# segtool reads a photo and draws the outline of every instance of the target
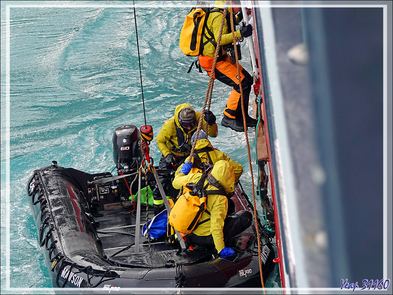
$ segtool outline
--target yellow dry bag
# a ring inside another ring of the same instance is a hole
[[[192,56],[197,56],[202,54],[203,49],[202,38],[206,25],[206,21],[208,17],[209,13],[209,8],[195,7],[197,8],[192,8],[190,12],[186,17],[180,34],[179,45],[182,51],[185,55]]]
[[[181,233],[188,234],[192,232],[196,226],[203,213],[206,209],[206,196],[200,198],[199,196],[190,194],[189,191],[180,196],[173,207],[169,216],[169,222],[173,228]]]
[[[196,184],[192,183],[188,183],[183,186],[183,193],[177,200],[170,213],[168,221],[171,226],[180,233],[189,234],[200,224],[208,221],[210,218],[198,223],[204,211],[210,215],[210,213],[206,210],[207,202],[207,195],[214,194],[226,195],[225,191],[221,188],[217,190],[206,190],[206,188],[209,184],[203,187],[207,174],[203,173],[200,180]]]

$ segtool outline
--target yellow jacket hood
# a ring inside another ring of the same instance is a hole
[[[184,131],[179,122],[179,115],[181,110],[187,107],[193,109],[188,103],[184,103],[179,105],[175,108],[174,116],[167,120],[162,127],[156,138],[157,142],[159,148],[164,157],[170,153],[181,156],[181,157],[190,155],[188,150],[183,152],[179,151],[179,139],[182,144],[184,140],[191,147],[191,138],[193,134],[196,130],[198,124],[196,124],[192,130],[187,133]],[[206,121],[203,119],[202,125],[202,129],[211,137],[216,137],[218,133],[218,129],[217,124],[213,124],[212,126],[208,126],[208,130],[205,130]],[[198,123],[201,116],[201,112],[195,111],[196,120]],[[180,138],[177,136],[180,135]]]
[[[213,151],[202,152],[199,156],[202,162],[209,162],[209,158],[208,153],[209,153],[213,165],[220,160],[224,160],[231,164],[234,170],[235,176],[235,183],[238,181],[243,172],[243,168],[242,165],[236,162],[229,157],[224,153],[218,150],[213,147],[208,139],[202,139],[197,141],[195,149],[196,151],[201,150],[205,148],[212,148]],[[173,185],[176,189],[180,189],[183,183],[174,180]],[[193,167],[189,173],[195,173],[200,169]],[[179,174],[180,169],[182,168],[183,164],[181,164],[176,171],[175,176]],[[189,156],[185,161],[185,162],[189,162]],[[194,162],[194,157],[192,157],[192,162]]]
[[[233,168],[231,164],[224,160],[219,160],[221,161],[216,162],[211,173],[211,174],[223,187],[227,193],[231,193],[234,192],[235,177],[235,173]]]
[[[232,5],[233,7],[234,5],[235,4],[231,1],[226,1],[219,0],[215,1],[214,7],[217,8],[224,9],[224,7],[227,7],[228,9],[228,13],[230,10]],[[235,6],[237,6],[241,5],[239,4],[237,5]],[[225,3],[226,2],[228,3]]]
[[[214,6],[217,8],[224,8],[225,4],[225,1],[218,0],[217,2],[216,0]]]
[[[232,7],[229,7],[227,6],[233,4],[229,1],[228,0],[226,4],[225,2],[227,1],[225,1],[219,0],[215,1],[214,8],[224,9],[226,6],[228,10],[228,14],[229,12],[231,8]]]
[[[175,108],[174,116],[176,125],[180,128],[182,128],[179,122],[179,115],[181,110],[185,108],[188,108],[193,109],[188,103],[184,103],[179,105]],[[191,130],[191,131],[197,128],[197,125]]]
[[[206,147],[208,147],[213,148],[213,147],[208,139],[201,139],[196,142],[196,144],[195,149],[198,150],[202,149]]]

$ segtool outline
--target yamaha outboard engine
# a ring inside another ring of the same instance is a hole
[[[135,171],[138,169],[138,165],[141,163],[142,157],[140,135],[139,131],[137,127],[133,125],[124,125],[116,128],[113,135],[113,155],[117,170],[122,173],[126,173],[131,171]]]

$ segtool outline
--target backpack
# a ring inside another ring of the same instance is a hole
[[[209,153],[210,151],[214,151],[214,149],[210,147],[206,147],[204,148],[199,150],[195,150],[193,157],[193,165],[191,169],[190,173],[195,173],[199,171],[208,174],[213,168],[213,162],[211,158]],[[201,154],[202,152],[206,152],[209,161],[203,162],[199,156],[200,152]]]
[[[226,195],[225,190],[217,183],[218,190],[206,190],[206,187],[212,183],[208,182],[204,188],[203,186],[207,177],[207,173],[203,173],[201,178],[196,184],[188,182],[183,190],[183,194],[179,197],[171,211],[168,221],[171,226],[180,233],[187,234],[191,233],[198,225],[208,221],[210,218],[207,219],[200,223],[198,223],[204,211],[210,215],[210,212],[206,211],[207,197],[210,194]]]
[[[152,240],[158,239],[162,236],[167,232],[167,211],[166,209],[162,211],[158,214],[159,215],[154,216],[151,220],[144,224],[142,230],[141,234],[147,238],[149,238]]]
[[[205,29],[207,29],[209,34],[214,37],[212,33],[206,26],[206,22],[208,18],[210,12],[210,8],[206,7],[194,7],[185,18],[181,32],[179,42],[179,46],[184,54],[188,56],[197,56],[202,54],[204,45],[208,42],[212,42],[216,46],[214,39],[210,38],[204,43],[202,43],[202,38],[204,34]],[[197,5],[203,4],[205,2],[198,2]]]

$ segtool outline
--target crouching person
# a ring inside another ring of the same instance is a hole
[[[210,250],[215,249],[221,258],[225,258],[231,256],[235,253],[233,249],[226,247],[226,243],[233,237],[242,232],[252,224],[252,214],[247,211],[240,211],[230,216],[227,216],[228,208],[228,197],[234,193],[235,175],[234,170],[231,164],[225,160],[221,160],[216,162],[211,172],[207,177],[204,183],[204,187],[208,193],[206,210],[203,213],[196,227],[191,233],[187,235],[187,239],[193,246],[197,245],[204,246]],[[180,189],[186,182],[197,183],[202,176],[201,172],[189,174],[193,163],[185,163],[172,183],[174,188]],[[225,194],[210,194],[209,191],[225,191]]]

